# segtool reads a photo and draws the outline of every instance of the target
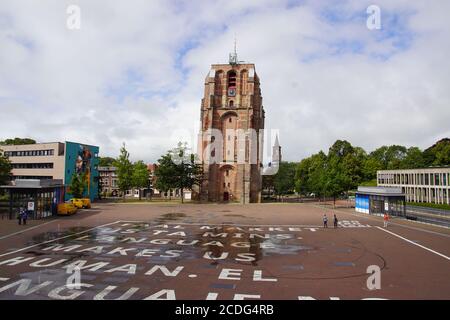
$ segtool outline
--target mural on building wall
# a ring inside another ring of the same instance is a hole
[[[92,154],[88,147],[86,146],[79,145],[79,148],[77,157],[75,165],[75,170],[76,174],[80,176],[84,181],[86,186],[87,194],[89,197],[90,193],[90,188],[91,166],[91,162]]]
[[[84,181],[86,186],[84,196],[93,200],[98,197],[98,186],[95,180],[98,175],[97,167],[98,165],[98,156],[99,148],[95,146],[84,145],[70,142],[66,142],[66,161],[65,184],[70,185],[73,174],[79,175]],[[66,200],[71,198],[70,194],[66,191]]]

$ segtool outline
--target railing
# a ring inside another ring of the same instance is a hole
[[[411,220],[432,224],[443,226],[450,228],[450,211],[431,208],[422,207],[418,206],[412,206],[408,205],[406,208],[406,219]]]

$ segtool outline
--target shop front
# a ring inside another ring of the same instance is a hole
[[[16,219],[18,214],[22,208],[28,211],[28,217],[31,219],[41,219],[50,217],[57,214],[57,204],[64,202],[64,186],[61,180],[40,180],[28,179],[24,180],[16,179],[14,185],[1,186],[0,188],[6,191],[8,195],[8,199],[6,200],[8,208],[8,219]]]
[[[394,216],[406,217],[405,194],[403,193],[401,188],[393,187],[358,187],[358,191],[356,192],[355,209],[358,212],[370,214],[381,215],[385,213]]]

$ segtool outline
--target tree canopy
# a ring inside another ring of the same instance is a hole
[[[82,198],[86,187],[86,185],[84,177],[74,173],[72,176],[71,182],[69,188],[69,193],[73,195],[74,198]]]
[[[125,200],[125,192],[133,187],[133,166],[129,158],[130,154],[126,149],[125,142],[121,147],[119,156],[114,162],[114,166],[117,167],[118,185],[119,190],[123,192],[123,196]]]
[[[271,175],[263,176],[263,180],[264,188],[271,190],[273,190],[276,195],[280,196],[292,193],[295,191],[295,175],[297,163],[291,162],[281,162],[278,169],[277,173],[275,175]]]
[[[132,180],[132,184],[135,188],[139,189],[139,200],[141,200],[141,191],[140,189],[147,187],[149,182],[149,173],[147,167],[143,161],[141,160],[133,164]]]
[[[155,187],[160,190],[166,192],[171,189],[180,189],[182,202],[184,201],[184,189],[192,190],[194,185],[199,185],[202,175],[202,169],[200,165],[196,163],[195,155],[190,153],[186,143],[179,142],[176,148],[170,150],[158,160],[158,166],[155,171],[156,179]]]
[[[376,185],[376,174],[378,170],[412,169],[433,166],[450,166],[450,139],[442,139],[434,145],[422,152],[417,146],[408,148],[398,145],[382,146],[368,154],[361,148],[352,146],[348,141],[338,140],[330,147],[327,154],[321,151],[303,160],[297,164],[295,172],[295,189],[298,193],[306,195],[313,193],[319,196],[336,197],[350,190],[354,190],[359,184]]]
[[[113,166],[115,159],[111,157],[99,157],[99,166],[104,167]]]
[[[12,166],[7,156],[6,157],[1,149],[0,150],[0,185],[5,185],[9,182],[11,178],[11,174]]]
[[[14,138],[10,138],[3,140],[5,141],[0,141],[0,145],[19,145],[32,144],[36,144],[36,142],[34,139],[26,138],[20,138],[16,137]]]

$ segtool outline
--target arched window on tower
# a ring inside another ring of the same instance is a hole
[[[231,100],[229,102],[229,107],[232,108],[234,107],[234,102],[235,101]]]
[[[228,96],[235,96],[236,94],[236,72],[234,71],[230,71],[228,74],[227,88]]]

